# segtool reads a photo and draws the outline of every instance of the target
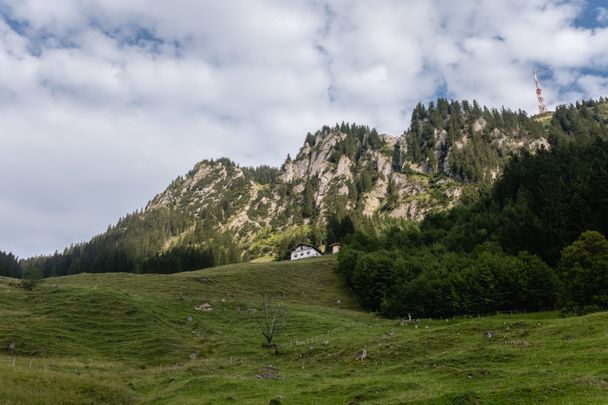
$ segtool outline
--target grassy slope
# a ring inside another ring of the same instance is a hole
[[[554,113],[551,111],[548,112],[534,115],[532,118],[541,123],[546,128],[548,127],[550,123]]]
[[[423,321],[401,325],[399,321],[382,319],[359,311],[334,272],[334,258],[323,258],[294,263],[243,264],[174,275],[131,275],[125,274],[81,275],[43,280],[32,292],[17,288],[11,280],[0,278],[0,403],[165,403],[198,404],[240,403],[265,404],[272,398],[281,397],[284,404],[405,403],[436,404],[493,403],[606,403],[608,399],[608,313],[561,319],[554,314],[504,315],[482,318]],[[262,290],[271,289],[280,294],[275,301],[288,309],[289,317],[278,341],[283,347],[283,354],[274,356],[261,346],[262,339],[250,308],[260,307]],[[279,371],[280,380],[256,379],[259,369],[272,364]],[[192,307],[205,301],[215,305],[212,312],[197,312]],[[353,360],[356,354],[365,347],[369,356],[363,361]],[[484,334],[491,329],[496,335],[489,340]],[[15,356],[8,348],[15,342]],[[200,282],[204,276],[213,282]]]

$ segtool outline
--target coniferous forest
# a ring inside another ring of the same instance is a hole
[[[608,115],[597,108],[598,103],[591,101],[558,108],[550,124],[549,133],[551,148],[534,154],[524,153],[511,159],[500,178],[489,192],[474,203],[429,216],[418,227],[396,228],[376,234],[357,232],[339,258],[339,267],[364,307],[388,316],[449,316],[459,314],[486,314],[498,311],[534,311],[554,308],[578,312],[608,308],[608,211]]]
[[[20,264],[17,258],[11,253],[6,253],[0,250],[0,276],[3,276],[16,278],[20,278],[22,273]]]

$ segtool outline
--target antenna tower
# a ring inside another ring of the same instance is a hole
[[[548,110],[545,104],[544,99],[542,95],[542,90],[539,84],[539,82],[535,70],[533,70],[534,77],[536,88],[536,93],[538,101],[539,112],[540,114],[548,112]]]

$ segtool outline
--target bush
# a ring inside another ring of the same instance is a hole
[[[33,290],[38,283],[39,279],[22,279],[20,282],[20,287],[26,290],[31,291]]]
[[[608,308],[608,241],[600,232],[588,231],[581,234],[579,239],[563,250],[559,264],[559,274],[562,284],[562,292],[561,303],[567,307],[575,307],[596,306],[604,309]]]

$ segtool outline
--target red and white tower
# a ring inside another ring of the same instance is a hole
[[[548,112],[548,110],[545,104],[544,99],[542,95],[542,90],[540,87],[537,76],[535,70],[533,70],[534,77],[536,88],[536,93],[538,101],[539,113],[544,113]]]

